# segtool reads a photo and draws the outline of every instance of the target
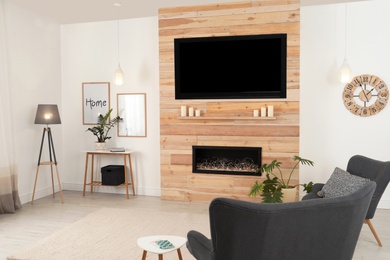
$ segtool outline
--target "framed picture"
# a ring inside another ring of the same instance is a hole
[[[119,125],[117,129],[119,137],[146,137],[146,93],[117,93],[117,98],[118,114],[123,120],[119,122]]]
[[[105,115],[109,111],[110,107],[110,82],[87,82],[82,84],[82,95],[83,117],[83,125],[96,125],[98,120],[98,115],[101,114]]]

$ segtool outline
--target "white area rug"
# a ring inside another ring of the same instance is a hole
[[[76,260],[80,259],[85,260],[123,260],[134,260],[142,258],[142,249],[137,246],[137,239],[142,236],[157,235],[176,235],[186,237],[187,232],[192,229],[197,230],[201,232],[209,237],[209,219],[208,214],[197,214],[164,212],[145,209],[126,209],[102,208],[88,215],[82,219],[64,228],[41,240],[31,246],[11,255],[6,259],[13,260]],[[188,251],[185,245],[181,249],[184,260],[194,259]],[[177,252],[175,251],[164,255],[164,260],[178,259]],[[157,259],[157,255],[149,253],[147,259]]]

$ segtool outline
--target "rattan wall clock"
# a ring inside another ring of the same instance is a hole
[[[387,104],[389,97],[389,91],[387,86],[385,82],[377,76],[368,74],[365,74],[354,77],[351,82],[346,84],[344,88],[343,95],[343,99],[345,107],[352,113],[355,115],[365,117],[374,115],[378,113],[384,109]]]

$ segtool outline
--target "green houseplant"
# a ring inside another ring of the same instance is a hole
[[[97,125],[86,130],[92,132],[97,138],[97,142],[100,143],[104,143],[106,140],[111,138],[108,134],[111,128],[113,127],[123,119],[119,116],[116,116],[113,120],[109,121],[110,115],[113,109],[111,108],[105,115],[99,114],[98,119]]]
[[[311,166],[314,166],[314,162],[310,160],[302,158],[298,156],[294,156],[293,159],[296,163],[287,177],[288,178],[283,178],[283,173],[281,169],[282,162],[275,160],[268,164],[264,164],[260,166],[257,170],[257,172],[266,173],[266,179],[260,184],[257,180],[251,188],[249,196],[255,197],[260,194],[263,202],[268,203],[279,203],[283,202],[282,198],[284,197],[283,190],[289,188],[294,188],[298,186],[302,186],[307,193],[311,192],[313,181],[306,184],[301,184],[293,185],[290,183],[292,175],[295,170],[299,164]],[[274,173],[275,169],[279,174],[279,176]]]

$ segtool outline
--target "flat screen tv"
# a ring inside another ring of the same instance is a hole
[[[287,34],[263,34],[257,35],[188,38],[178,38],[174,40],[175,91],[175,99],[243,99],[286,98],[286,66],[287,44]]]

